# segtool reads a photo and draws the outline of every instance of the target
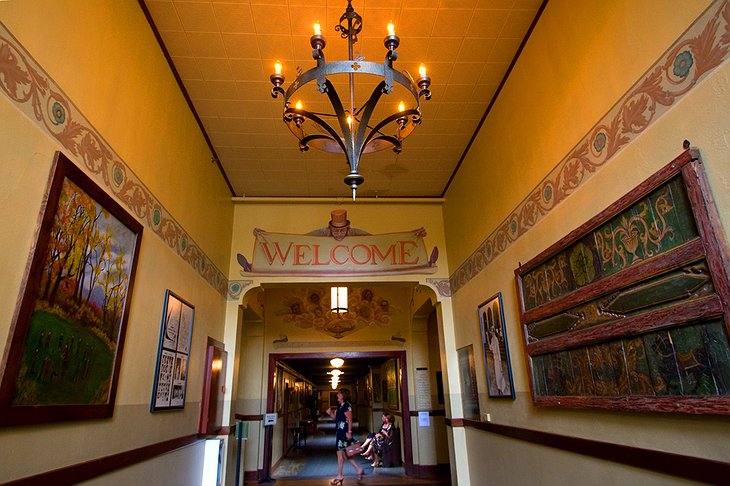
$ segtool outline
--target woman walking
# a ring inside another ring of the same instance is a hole
[[[342,486],[344,480],[343,471],[345,459],[348,459],[357,472],[357,481],[363,480],[364,470],[358,465],[354,458],[347,458],[345,451],[346,447],[354,442],[352,430],[353,423],[352,412],[352,407],[349,401],[350,394],[349,389],[341,388],[337,394],[337,400],[339,405],[336,411],[328,409],[327,414],[335,420],[336,440],[336,446],[338,465],[338,469],[337,476],[331,481],[331,485]]]

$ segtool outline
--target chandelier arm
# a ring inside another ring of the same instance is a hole
[[[356,160],[354,160],[355,151],[353,135],[350,126],[347,121],[347,117],[346,113],[335,88],[329,80],[326,80],[327,89],[326,93],[336,113],[342,132],[343,143],[345,147],[345,153],[347,157],[348,164],[350,168],[356,171],[358,165]]]
[[[400,141],[398,138],[382,134],[380,129],[390,123],[396,121],[401,118],[413,115],[420,117],[420,112],[416,109],[411,109],[393,114],[384,119],[373,128],[364,142],[360,150],[362,153],[372,140],[381,139],[390,141],[390,139],[398,140],[397,147],[400,147]],[[380,134],[381,136],[375,137],[376,134]]]
[[[386,85],[386,81],[381,81],[375,88],[372,93],[365,106],[361,121],[358,127],[355,143],[358,148],[358,153],[362,153],[362,147],[364,147],[365,132],[368,127],[369,121],[380,98],[384,92],[384,89]]]
[[[332,140],[336,142],[333,138],[323,134],[314,134],[310,135],[306,135],[300,139],[300,150],[304,151],[308,150],[309,143],[315,140]],[[301,148],[305,146],[307,148]]]
[[[387,135],[380,135],[382,136],[375,137],[370,140],[370,142],[375,142],[381,140],[385,141],[393,145],[393,151],[399,154],[402,150],[402,144],[400,140],[396,137],[391,136]]]
[[[325,121],[313,113],[304,110],[293,108],[287,108],[285,111],[285,116],[288,114],[298,115],[312,121],[321,127],[330,134],[330,138],[323,135],[313,138],[315,136],[308,136],[301,130],[303,137],[296,134],[300,141],[301,144],[304,139],[308,141],[315,139],[328,138],[337,143],[341,147],[343,152],[347,154],[347,149],[343,142],[342,137]],[[293,121],[289,123],[294,123]]]

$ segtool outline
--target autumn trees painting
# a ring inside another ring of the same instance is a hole
[[[94,416],[111,416],[128,308],[142,226],[127,213],[67,159],[59,154],[24,294],[20,305],[9,356],[4,370],[0,398],[0,406],[22,423]],[[101,406],[103,410],[94,411],[94,406]],[[46,410],[38,417],[39,407]]]

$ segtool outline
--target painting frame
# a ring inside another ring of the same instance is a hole
[[[195,307],[169,289],[166,289],[162,319],[150,410],[152,412],[184,409],[194,322]]]
[[[386,407],[392,411],[399,410],[399,406],[398,391],[399,387],[398,382],[398,371],[399,367],[398,360],[395,358],[388,361],[385,365],[385,375],[387,386],[383,400],[386,401]]]
[[[382,404],[382,388],[383,390],[380,372],[380,368],[372,368],[372,388],[373,392],[372,397],[373,404]]]
[[[0,387],[0,425],[11,426],[75,420],[88,420],[112,417],[113,413],[143,228],[142,224],[136,219],[61,152],[56,152],[44,200],[41,205],[38,228],[17,302],[2,368]]]
[[[469,419],[476,420],[480,420],[480,407],[478,393],[473,345],[470,344],[461,348],[457,349],[457,358],[458,362],[461,388],[461,394],[463,413],[463,417]]]
[[[484,354],[485,371],[487,380],[488,398],[500,398],[515,399],[515,395],[508,341],[507,338],[502,299],[502,293],[499,292],[480,304],[477,311],[479,320]]]

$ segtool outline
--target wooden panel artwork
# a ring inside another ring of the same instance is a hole
[[[521,318],[534,403],[539,406],[718,414],[730,414],[730,313],[728,306],[730,291],[726,266],[729,252],[697,150],[688,150],[621,199],[515,271],[520,298]]]

